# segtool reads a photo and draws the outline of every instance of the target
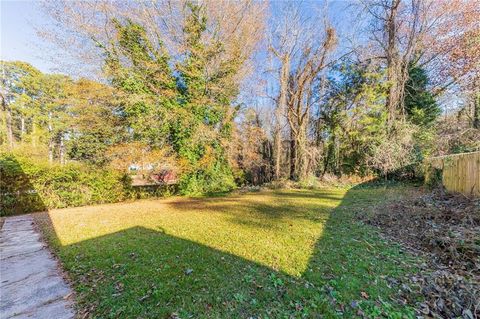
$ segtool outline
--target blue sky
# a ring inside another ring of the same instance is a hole
[[[41,26],[46,18],[43,14],[38,1],[32,0],[0,0],[0,60],[21,60],[29,63],[43,72],[54,72],[55,66],[52,62],[48,60],[40,47],[45,51],[45,46],[39,46],[40,40],[35,31],[35,26]],[[341,1],[335,0],[330,2],[329,7],[331,17],[339,22],[340,26],[346,27],[342,22],[345,17],[345,8],[350,1],[345,0]],[[305,1],[302,3],[308,7],[308,4],[316,1]],[[317,0],[322,2],[325,0]],[[276,2],[272,0],[272,3]]]
[[[53,67],[52,63],[42,58],[41,53],[38,47],[38,38],[34,26],[40,24],[44,18],[42,14],[37,1],[10,1],[0,0],[0,24],[1,28],[0,35],[0,60],[19,60],[29,62],[37,68],[44,72],[50,71]]]

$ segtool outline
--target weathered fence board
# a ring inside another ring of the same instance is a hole
[[[448,191],[460,192],[468,196],[473,196],[480,197],[480,152],[475,152],[471,153],[466,153],[449,155],[430,158],[426,160],[427,169],[426,172],[426,180],[429,181],[433,176],[432,169],[440,170],[442,175],[442,183]]]

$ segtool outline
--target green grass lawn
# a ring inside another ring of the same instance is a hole
[[[400,318],[405,315],[413,316],[412,309],[397,305],[393,300],[396,288],[388,288],[386,277],[399,277],[410,269],[414,262],[395,245],[382,240],[372,228],[355,223],[353,216],[355,212],[402,193],[405,189],[358,188],[348,190],[342,189],[271,191],[202,199],[174,198],[56,210],[38,215],[37,219],[73,283],[79,308],[93,317],[100,318],[288,318],[353,317],[363,313],[368,317],[385,316]]]

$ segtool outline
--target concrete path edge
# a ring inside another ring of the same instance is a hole
[[[3,226],[0,232],[0,319],[21,319],[25,318],[48,319],[68,319],[76,317],[71,299],[72,291],[62,276],[57,261],[42,240],[41,236],[35,228],[33,217],[29,215],[5,217]]]

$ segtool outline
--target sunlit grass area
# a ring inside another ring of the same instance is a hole
[[[38,220],[69,274],[76,291],[80,308],[93,317],[192,318],[249,318],[318,317],[353,316],[360,311],[373,314],[383,312],[393,316],[409,312],[388,301],[393,292],[382,278],[399,276],[410,266],[408,260],[395,245],[382,241],[372,228],[358,224],[351,218],[355,211],[400,193],[401,189],[392,190],[376,189],[324,189],[314,190],[269,191],[221,197],[192,199],[176,198],[56,210],[37,216]],[[378,303],[379,295],[384,302]]]
[[[126,230],[135,227],[140,227],[170,236],[187,240],[224,252],[233,254],[251,261],[297,276],[303,273],[314,248],[315,241],[322,236],[322,231],[331,209],[339,205],[346,191],[340,190],[330,190],[315,194],[305,191],[294,191],[279,193],[255,193],[234,196],[196,199],[179,198],[162,200],[148,200],[123,204],[105,205],[51,211],[50,216],[60,243],[64,246]]]

